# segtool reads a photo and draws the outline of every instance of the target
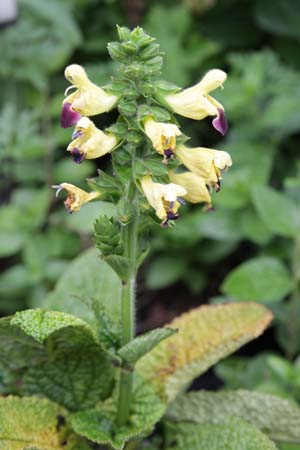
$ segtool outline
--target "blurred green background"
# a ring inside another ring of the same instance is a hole
[[[229,151],[235,164],[224,177],[221,192],[213,196],[216,212],[204,214],[199,206],[185,207],[175,228],[163,230],[158,227],[153,231],[151,256],[141,271],[139,286],[141,329],[145,329],[162,323],[184,309],[207,302],[240,301],[253,300],[267,304],[275,313],[275,328],[265,342],[267,347],[280,353],[281,357],[268,354],[253,358],[250,365],[238,358],[218,367],[220,375],[230,385],[258,387],[300,399],[300,363],[292,362],[300,350],[300,162],[299,158],[300,128],[300,0],[151,0],[20,0],[18,22],[0,30],[1,63],[0,68],[0,159],[1,181],[0,238],[0,314],[5,315],[27,307],[42,306],[47,296],[71,260],[92,244],[90,235],[94,218],[99,215],[99,204],[87,204],[80,213],[67,217],[61,203],[57,203],[50,186],[65,181],[87,188],[84,179],[93,175],[106,160],[86,161],[81,165],[75,165],[65,151],[72,131],[60,129],[59,116],[64,91],[68,85],[63,76],[64,67],[71,63],[83,64],[93,81],[104,85],[115,68],[106,51],[107,42],[116,38],[115,24],[131,26],[140,25],[157,39],[166,55],[163,77],[183,87],[197,82],[207,70],[217,67],[230,73],[224,89],[215,96],[225,105],[231,130],[222,140],[212,128],[209,120],[197,121],[180,120],[185,133],[191,136],[191,146],[204,146]],[[114,113],[102,116],[97,126],[104,127],[115,120]],[[236,367],[240,367],[244,377],[236,381]]]

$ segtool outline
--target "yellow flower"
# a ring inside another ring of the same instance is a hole
[[[187,194],[182,197],[190,203],[205,203],[205,210],[211,210],[212,206],[211,197],[205,182],[203,178],[191,172],[179,173],[175,173],[174,171],[170,171],[169,174],[170,181],[179,185],[186,189]]]
[[[67,183],[62,183],[59,185],[51,186],[57,190],[56,195],[57,197],[61,190],[65,189],[67,192],[67,197],[64,203],[67,212],[71,213],[75,211],[79,211],[82,205],[100,196],[102,194],[98,192],[91,192],[89,193],[71,184]]]
[[[222,178],[222,171],[226,171],[232,164],[231,156],[227,152],[211,149],[199,147],[195,148],[189,148],[182,145],[175,148],[175,155],[191,172],[203,178],[206,184],[210,187],[216,188],[217,192],[220,188],[220,181]]]
[[[167,162],[169,158],[174,157],[173,151],[176,146],[176,137],[182,134],[177,125],[166,123],[156,122],[149,115],[144,121],[144,128],[146,134],[152,142],[153,146],[158,153],[164,156],[163,162]]]
[[[72,136],[73,140],[66,149],[73,155],[74,162],[81,163],[85,159],[92,159],[100,157],[109,152],[112,151],[117,144],[118,140],[113,134],[106,134],[96,127],[93,122],[86,117],[82,117],[77,123],[74,132]]]
[[[141,179],[141,185],[144,193],[149,203],[155,210],[157,217],[162,220],[161,226],[167,226],[170,219],[171,220],[175,220],[179,217],[178,210],[181,203],[179,198],[187,194],[186,189],[176,184],[171,183],[166,185],[158,183],[153,182],[151,176],[146,176]]]
[[[64,128],[74,125],[79,119],[81,115],[90,116],[109,111],[114,107],[118,99],[118,97],[109,94],[99,87],[90,81],[84,69],[79,65],[74,64],[69,66],[65,69],[65,77],[74,86],[70,86],[65,93],[66,95],[70,89],[74,88],[77,90],[64,99],[61,118],[61,125]]]
[[[219,102],[209,95],[210,92],[223,85],[227,77],[226,73],[217,69],[213,69],[208,72],[199,83],[176,94],[166,96],[165,100],[174,112],[186,117],[197,120],[201,120],[208,116],[216,116],[212,123],[215,129],[216,129],[223,135],[227,132],[228,126],[223,106]]]

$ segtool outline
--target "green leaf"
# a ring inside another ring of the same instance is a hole
[[[234,299],[241,301],[247,301],[251,300],[256,301],[275,302],[280,300],[292,290],[292,280],[287,269],[279,259],[268,257],[257,257],[243,263],[233,270],[226,278],[221,287],[223,292]]]
[[[171,117],[169,111],[161,107],[155,106],[151,106],[146,104],[142,104],[144,105],[139,106],[138,115],[140,120],[142,120],[145,118],[149,116],[153,116],[154,120],[158,122],[165,122],[169,121]]]
[[[300,409],[289,401],[276,396],[258,392],[243,390],[227,391],[211,392],[207,391],[191,392],[179,398],[171,405],[167,414],[168,419],[177,422],[189,422],[201,424],[208,423],[212,423],[216,424],[221,423],[230,416],[234,416],[250,423],[260,429],[272,439],[276,441],[293,442],[300,442]]]
[[[243,211],[239,211],[240,221],[240,226],[243,234],[246,238],[259,245],[263,245],[269,242],[272,237],[272,232],[265,224],[253,209],[249,207]]]
[[[111,203],[103,201],[99,201],[86,204],[81,210],[72,215],[65,215],[64,219],[64,223],[67,228],[75,231],[79,233],[83,233],[90,234],[94,231],[93,226],[94,221],[101,216],[106,215],[109,217],[113,217],[116,213],[115,206]]]
[[[43,347],[39,343],[16,327],[12,327],[10,323],[11,321],[10,317],[0,319],[0,338],[1,342],[0,351],[0,366],[8,367],[13,370],[17,370],[27,366],[29,363],[36,364],[43,359],[45,355]]]
[[[260,335],[272,319],[272,314],[261,305],[253,303],[241,304],[232,304],[203,306],[184,314],[169,324],[170,328],[178,328],[179,332],[165,341],[161,342],[158,346],[140,360],[136,366],[139,373],[154,386],[155,391],[159,393],[160,397],[169,402],[190,382],[218,361],[232,353],[246,343]]]
[[[167,170],[165,165],[163,164],[162,163],[162,159],[156,158],[158,159],[150,158],[146,158],[142,160],[137,160],[135,165],[136,171],[136,175],[139,177],[149,174],[151,174],[155,176],[163,176],[167,174]]]
[[[263,29],[272,33],[284,36],[299,38],[300,36],[299,24],[300,18],[300,3],[296,0],[274,0],[270,3],[263,0],[258,0],[256,3],[255,12],[255,16],[259,24]]]
[[[151,331],[143,335],[139,336],[121,348],[118,353],[121,358],[125,362],[130,365],[134,365],[141,357],[148,353],[162,341],[175,334],[178,331],[170,328],[160,328]]]
[[[17,312],[11,320],[11,325],[19,327],[23,332],[32,337],[38,342],[42,344],[44,341],[56,332],[66,329],[70,330],[70,328],[79,328],[81,336],[83,341],[93,344],[97,342],[92,328],[84,321],[74,316],[62,312],[52,311],[45,311],[41,309],[36,309],[34,310],[28,310]]]
[[[98,344],[92,328],[88,324],[76,317],[60,312],[36,310],[19,311],[11,320],[0,320],[0,335],[2,339],[2,344],[0,354],[0,366],[7,367],[11,369],[23,369],[22,390],[27,394],[36,394],[45,396],[73,411],[92,407],[100,400],[104,400],[112,391],[115,375],[115,369],[112,364],[111,356]]]
[[[94,317],[89,307],[81,302],[79,298],[92,298],[104,306],[107,311],[114,317],[119,318],[120,314],[121,282],[115,273],[105,262],[101,261],[97,249],[90,249],[83,253],[71,263],[58,282],[53,292],[49,295],[45,301],[45,308],[52,309],[71,313],[90,322],[94,323]]]
[[[277,450],[276,445],[264,434],[257,428],[250,424],[234,418],[231,418],[220,424],[210,424],[198,425],[186,423],[182,423],[170,426],[168,430],[170,447],[166,446],[167,450],[180,450],[184,449],[195,450],[219,450],[223,449],[230,450]]]
[[[78,349],[66,353],[62,353],[53,361],[47,361],[43,362],[37,366],[30,367],[24,378],[24,390],[27,394],[34,395],[44,396],[64,406],[71,411],[76,411],[93,407],[100,400],[104,400],[111,392],[113,385],[115,373],[112,367],[111,362],[106,356],[94,350]]]
[[[176,257],[166,256],[162,256],[153,260],[148,268],[146,276],[146,283],[148,288],[153,289],[162,289],[176,282],[182,278],[186,270],[186,260]]]
[[[69,183],[77,185],[78,183],[82,184],[82,181],[93,174],[94,168],[92,161],[88,160],[85,161],[84,164],[76,164],[68,157],[56,162],[54,167],[54,171],[53,178],[54,184],[59,184],[63,183],[67,179]],[[68,137],[66,144],[70,141],[70,131]],[[59,112],[61,109],[61,96],[59,105],[60,107]]]
[[[101,444],[109,444],[118,450],[123,449],[126,442],[132,438],[140,435],[145,432],[150,433],[154,425],[160,419],[164,412],[165,408],[161,401],[154,393],[150,385],[144,383],[139,379],[135,379],[135,384],[133,392],[133,399],[128,424],[123,426],[117,425],[115,421],[117,412],[115,403],[110,400],[101,404],[97,408],[73,414],[71,417],[71,424],[75,432],[82,436],[86,437],[92,441]]]
[[[1,232],[0,235],[0,258],[10,256],[18,252],[23,247],[24,243],[24,236],[22,233],[18,232]]]
[[[0,415],[1,419],[0,430],[0,450],[27,450],[31,449],[40,450],[62,450],[66,448],[64,441],[63,434],[60,437],[59,430],[59,421],[63,416],[63,411],[60,406],[47,400],[33,397],[24,397],[22,398],[10,396],[5,398],[0,398]]]
[[[18,228],[20,228],[25,231],[31,231],[42,226],[46,217],[50,203],[51,197],[51,193],[50,189],[46,188],[40,189],[31,189],[18,189],[14,191],[11,200],[13,204],[17,207],[17,213],[19,216]]]
[[[299,232],[300,224],[300,212],[298,207],[285,195],[269,187],[258,186],[252,189],[252,198],[256,209],[260,217],[267,227],[273,232],[286,237],[293,237]]]

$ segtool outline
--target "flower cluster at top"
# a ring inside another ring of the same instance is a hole
[[[55,187],[58,191],[65,189],[68,193],[65,205],[68,212],[78,211],[83,204],[97,198],[106,199],[117,204],[118,220],[122,223],[128,222],[133,214],[149,214],[158,218],[163,227],[179,217],[179,208],[187,201],[193,203],[203,203],[205,210],[212,209],[211,190],[219,191],[222,172],[227,170],[232,164],[230,156],[227,152],[200,147],[191,147],[184,145],[188,138],[184,135],[175,118],[175,114],[196,120],[212,118],[212,126],[223,135],[227,132],[227,123],[224,108],[210,93],[223,85],[227,77],[226,73],[217,69],[210,70],[195,86],[182,90],[170,83],[161,80],[160,75],[163,59],[158,45],[155,40],[138,27],[132,31],[117,27],[120,41],[108,44],[108,50],[112,59],[119,63],[117,73],[108,85],[102,88],[94,84],[80,65],[74,64],[65,68],[65,77],[71,84],[66,91],[61,113],[61,124],[64,128],[75,126],[71,142],[67,148],[75,163],[81,163],[86,159],[95,159],[111,152],[111,168],[104,172],[100,170],[98,177],[87,181],[94,191],[89,193],[67,182]],[[119,116],[115,124],[103,131],[97,128],[89,117],[108,112],[116,108],[119,112]]]

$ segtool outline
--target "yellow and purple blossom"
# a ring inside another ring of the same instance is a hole
[[[227,77],[226,73],[218,69],[213,69],[208,72],[199,83],[176,94],[166,96],[165,100],[171,109],[176,113],[188,118],[199,120],[206,118],[208,116],[215,116],[212,122],[215,129],[223,135],[227,133],[228,126],[223,106],[219,102],[209,95],[210,92],[223,85]]]
[[[148,175],[141,178],[141,186],[144,193],[149,203],[155,211],[158,218],[162,220],[161,225],[163,227],[167,226],[170,220],[175,220],[179,217],[178,210],[182,202],[181,197],[185,196],[187,193],[186,189],[178,185],[173,183],[165,184],[157,183],[153,182],[152,177]]]
[[[176,137],[182,134],[180,130],[177,125],[173,124],[158,122],[154,121],[152,117],[148,116],[144,121],[144,125],[145,133],[151,141],[154,148],[158,153],[164,156],[163,162],[167,162],[170,158],[174,156],[173,152],[176,146]]]
[[[205,182],[203,178],[191,172],[177,173],[170,171],[169,174],[170,181],[183,187],[188,192],[182,197],[187,201],[191,203],[205,203],[204,210],[208,211],[213,209],[212,204],[211,197]]]
[[[61,183],[60,185],[56,185],[52,186],[56,191],[56,197],[64,188],[67,192],[67,197],[64,203],[67,212],[71,213],[75,211],[79,211],[82,205],[102,195],[100,192],[93,192],[95,191],[89,193],[79,188],[72,184],[68,183]]]
[[[63,103],[61,119],[61,124],[64,129],[75,124],[79,120],[81,115],[86,116],[91,116],[103,113],[111,110],[116,104],[118,97],[107,93],[101,88],[90,81],[84,69],[80,65],[72,64],[65,69],[65,77],[73,85],[66,89],[65,96],[71,88],[76,90],[66,97]]]
[[[118,142],[117,138],[113,134],[105,133],[96,127],[92,121],[86,117],[82,117],[77,123],[72,136],[73,140],[66,149],[72,154],[74,162],[81,163],[85,159],[94,159],[102,156],[112,151],[116,146]]]
[[[175,154],[179,161],[193,173],[199,176],[204,180],[206,185],[219,191],[220,189],[220,181],[222,178],[222,172],[227,170],[233,164],[230,156],[227,152],[218,150],[200,147],[194,148],[189,148],[183,145],[181,145],[175,148]]]

